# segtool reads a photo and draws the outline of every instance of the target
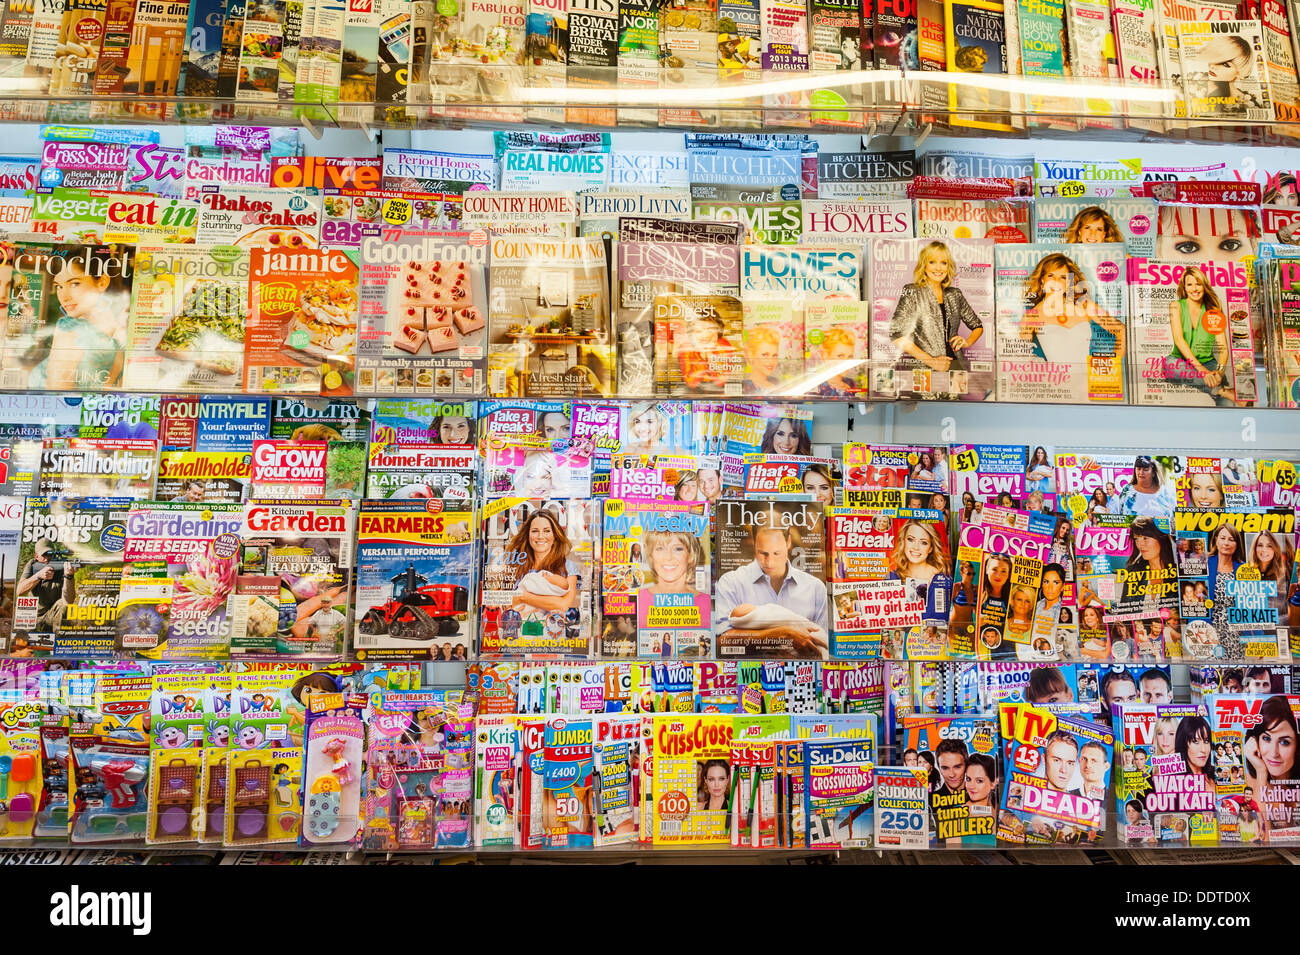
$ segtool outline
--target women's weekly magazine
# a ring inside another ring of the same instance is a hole
[[[1051,242],[1020,245],[999,245],[995,248],[998,358],[997,388],[999,401],[1122,402],[1128,398],[1126,353],[1128,349],[1127,296],[1124,274],[1125,248],[1119,243],[1064,245]]]

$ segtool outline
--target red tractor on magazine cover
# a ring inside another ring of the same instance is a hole
[[[412,563],[406,569],[392,578],[392,597],[386,602],[367,611],[358,625],[364,635],[388,635],[396,639],[420,640],[457,633],[468,616],[468,588],[452,584],[428,584],[428,578],[416,572]]]

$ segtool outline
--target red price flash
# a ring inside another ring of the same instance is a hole
[[[1014,759],[1016,768],[1036,773],[1041,761],[1041,755],[1038,749],[1021,743],[1016,749]]]

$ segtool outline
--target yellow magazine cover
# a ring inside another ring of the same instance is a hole
[[[730,818],[729,793],[731,742],[733,729],[732,716],[713,714],[656,714],[653,726],[654,797],[653,802],[653,845],[659,846],[704,845],[730,845]]]

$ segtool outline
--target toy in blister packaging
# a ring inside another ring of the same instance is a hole
[[[226,756],[230,741],[230,716],[233,681],[234,675],[229,673],[205,673],[202,696],[204,716],[204,730],[202,774],[203,820],[198,836],[199,842],[217,844],[222,841],[226,785]]]
[[[152,681],[147,675],[126,673],[102,676],[98,681],[94,694],[94,709],[95,733],[114,742],[145,747],[146,753],[149,744],[148,721],[152,696]]]
[[[321,692],[308,695],[303,781],[303,820],[299,837],[300,845],[344,845],[358,842],[361,828],[361,783],[365,733],[364,719],[369,699],[363,695]]]
[[[373,701],[370,723],[364,847],[378,849],[464,847],[470,846],[473,779],[473,703],[467,703],[460,691],[385,692]]]
[[[151,754],[146,843],[153,844],[196,841],[199,835],[202,819],[203,750],[198,748],[154,749]]]
[[[303,749],[294,748],[234,750],[227,756],[224,788],[226,799],[222,816],[223,842],[226,847],[284,842],[298,839],[301,819],[301,793]]]
[[[76,843],[143,841],[148,817],[147,787],[149,775],[149,751],[147,746],[118,742],[93,734],[82,736],[74,726],[70,740],[71,762],[74,784],[70,841]]]
[[[32,835],[39,838],[67,839],[69,834],[69,726],[64,718],[47,715],[40,729],[40,756],[42,782]]]
[[[40,757],[40,730],[42,707],[33,700],[17,700],[0,704],[0,840],[30,838],[34,829],[38,798],[42,791],[42,765]]]

